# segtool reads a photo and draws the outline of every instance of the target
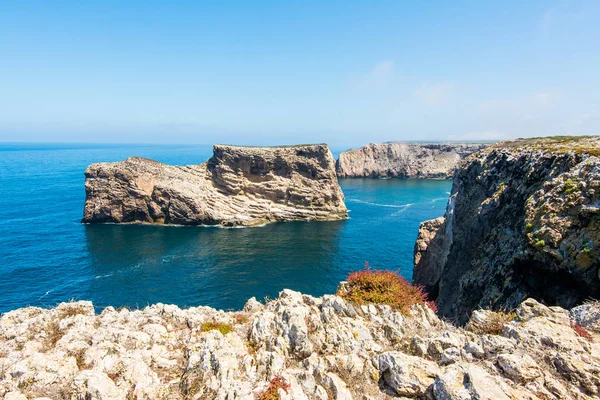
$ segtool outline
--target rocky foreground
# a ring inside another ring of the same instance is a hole
[[[384,144],[370,144],[358,149],[344,152],[339,155],[336,168],[338,176],[343,177],[388,178],[450,178],[458,166],[460,160],[473,153],[488,146],[484,144],[450,143],[446,144],[386,143]]]
[[[439,319],[431,309],[423,305],[414,306],[408,316],[383,305],[356,306],[333,294],[317,298],[284,289],[277,299],[264,305],[251,298],[241,312],[225,312],[206,307],[182,309],[172,305],[157,304],[141,310],[107,308],[97,316],[90,302],[63,303],[53,309],[25,308],[5,313],[0,319],[0,395],[9,400],[37,398],[103,400],[130,399],[382,399],[390,398],[451,399],[593,399],[600,395],[600,306],[591,304],[568,311],[557,307],[546,307],[530,299],[521,304],[513,314],[498,321],[490,311],[476,311],[467,331]]]
[[[335,169],[335,161],[327,145],[308,145],[273,147],[248,147],[215,145],[212,158],[206,163],[189,166],[173,166],[138,157],[132,157],[122,162],[93,164],[86,169],[85,176],[86,199],[83,222],[146,223],[191,225],[253,226],[276,221],[311,220],[332,220],[348,218],[343,194],[338,184]]]
[[[424,286],[436,301],[441,314],[460,323],[466,323],[472,310],[479,308],[512,309],[530,296],[544,303],[570,308],[590,298],[600,299],[600,137],[551,137],[500,142],[468,157],[454,176],[453,186],[445,217],[422,223],[415,249],[414,282]]]

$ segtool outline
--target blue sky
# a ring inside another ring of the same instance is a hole
[[[600,134],[600,1],[594,1],[244,1],[161,1],[60,1],[0,1],[0,141],[284,144],[303,142],[326,142],[338,147],[393,140],[484,140],[560,134]]]

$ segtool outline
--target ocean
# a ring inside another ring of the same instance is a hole
[[[185,145],[0,144],[0,275],[0,313],[26,306],[50,307],[67,300],[92,300],[99,311],[107,306],[143,307],[157,302],[187,306],[204,305],[226,310],[240,309],[252,295],[260,300],[276,297],[279,291],[288,288],[317,296],[335,292],[338,283],[351,272],[362,269],[367,261],[372,268],[397,270],[410,281],[412,274],[413,249],[420,221],[443,215],[451,186],[450,180],[341,179],[340,184],[345,194],[350,219],[342,221],[273,223],[262,227],[229,229],[220,228],[135,225],[81,225],[85,195],[83,170],[93,162],[121,160],[136,155],[179,166],[205,162],[212,154],[212,146]]]

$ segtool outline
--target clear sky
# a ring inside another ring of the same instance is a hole
[[[564,134],[600,134],[600,1],[321,1],[46,1],[9,0],[0,2],[0,141],[282,144],[305,142],[327,142],[334,146],[353,147],[367,143],[395,140],[492,140],[504,138]]]

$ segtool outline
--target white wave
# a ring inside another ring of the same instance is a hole
[[[410,207],[414,204],[410,203],[405,205],[403,205],[405,206],[401,209],[391,214],[391,216],[397,216],[403,213]]]
[[[357,203],[365,204],[375,206],[381,207],[398,208],[403,209],[412,205],[413,204],[403,204],[399,205],[393,204],[386,204],[370,202],[365,201],[357,199],[346,199],[346,202]]]
[[[435,198],[431,200],[430,199],[430,203],[433,203],[444,200],[448,200],[448,198],[446,197],[442,197],[438,198]]]

